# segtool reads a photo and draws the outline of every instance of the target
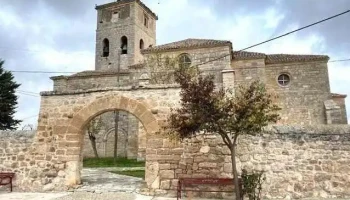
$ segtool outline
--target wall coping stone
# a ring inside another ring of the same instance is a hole
[[[153,85],[137,86],[117,87],[98,88],[85,90],[79,89],[81,90],[67,91],[46,91],[40,92],[40,95],[43,96],[53,96],[68,95],[83,94],[99,92],[116,91],[126,91],[141,90],[164,89],[179,88],[181,87],[177,84],[171,84],[167,85]]]
[[[14,131],[0,131],[0,140],[5,139],[5,140],[16,139],[24,138],[25,139],[30,139],[34,138],[35,134],[36,134],[36,130],[16,130]]]
[[[317,125],[304,125],[306,126],[300,125],[270,125],[265,128],[263,132],[270,132],[278,134],[306,134],[325,135],[336,135],[349,134],[350,136],[350,126],[349,124],[345,125],[344,124],[340,125],[332,125],[321,124]]]

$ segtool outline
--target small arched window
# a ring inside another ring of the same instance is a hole
[[[144,42],[142,38],[140,41],[140,48],[141,50],[144,49]]]
[[[103,55],[102,53],[103,57],[108,57],[109,55],[109,41],[106,37],[103,41]]]
[[[121,39],[121,54],[127,54],[128,46],[128,40],[126,36],[123,36]]]
[[[183,55],[182,53],[179,57],[179,61],[178,59],[179,63],[179,66],[182,67],[189,67],[191,64],[191,60],[189,56],[189,54],[185,53]]]

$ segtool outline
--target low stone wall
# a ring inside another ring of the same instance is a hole
[[[46,155],[48,152],[42,150],[43,146],[41,145],[37,145],[36,130],[31,131],[12,131],[0,132],[0,172],[15,172],[15,177],[13,181],[14,191],[50,191],[54,190],[59,191],[66,190],[68,187],[63,187],[65,180],[65,175],[69,172],[71,163],[54,160],[52,156]],[[56,150],[52,147],[48,151],[51,152]]]
[[[263,187],[263,195],[267,198],[282,198],[293,199],[310,197],[325,198],[350,198],[350,125],[324,125],[306,127],[296,126],[272,126],[268,128],[259,136],[244,136],[240,138],[237,151],[238,169],[257,170],[264,170],[266,177]],[[230,153],[219,138],[214,135],[199,135],[181,142],[173,142],[160,135],[153,135],[147,140],[146,159],[146,181],[149,188],[175,191],[179,177],[232,177]],[[16,172],[15,184],[18,189],[29,191],[67,190],[67,176],[77,172],[71,169],[76,169],[79,163],[75,161],[62,161],[59,155],[55,157],[42,149],[46,149],[50,152],[58,152],[55,146],[47,147],[38,144],[40,137],[33,138],[33,134],[0,134],[0,170]],[[47,146],[55,141],[55,137],[50,141],[46,141]]]
[[[34,136],[36,131],[0,131],[0,172],[15,172],[16,174],[14,181],[14,185],[19,185],[18,181],[22,180],[24,176],[25,171],[30,169],[33,164],[32,160],[28,159],[27,153],[33,141]]]
[[[323,125],[310,127],[290,126],[273,126],[268,128],[259,136],[244,136],[240,138],[237,151],[238,169],[257,170],[264,170],[266,177],[263,187],[263,195],[268,198],[287,198],[292,199],[310,197],[317,197],[328,198],[339,197],[346,198],[350,197],[350,126],[327,126]],[[214,135],[199,135],[190,139],[186,139],[182,144],[174,144],[162,138],[154,139],[149,144],[153,145],[147,149],[147,169],[158,169],[159,173],[152,176],[158,176],[156,180],[150,187],[160,186],[163,190],[174,190],[177,185],[177,178],[182,177],[232,177],[230,152],[219,138]]]

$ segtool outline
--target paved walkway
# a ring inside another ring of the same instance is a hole
[[[78,192],[85,192],[83,191],[90,192],[98,193],[119,192],[128,192],[130,193],[135,192],[144,184],[144,180],[141,178],[139,178],[116,174],[106,171],[106,169],[92,168],[86,168],[82,170],[82,178],[83,186],[75,190]]]

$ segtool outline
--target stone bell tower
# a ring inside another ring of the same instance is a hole
[[[106,4],[97,6],[96,5],[97,15],[96,47],[95,70],[105,70],[112,69],[117,70],[119,65],[122,70],[131,65],[137,64],[143,61],[143,57],[141,53],[142,49],[147,48],[156,44],[156,24],[157,16],[144,4],[139,0],[120,0]]]

